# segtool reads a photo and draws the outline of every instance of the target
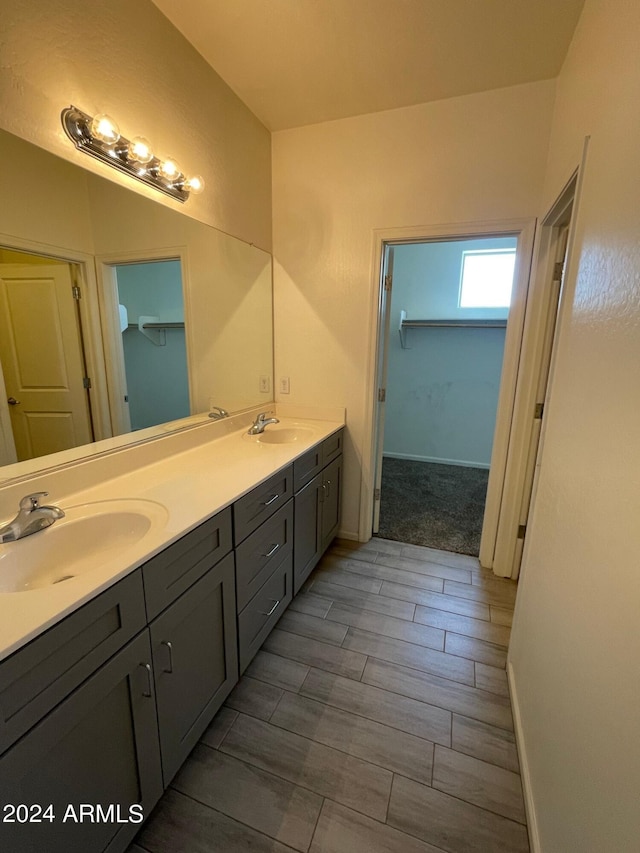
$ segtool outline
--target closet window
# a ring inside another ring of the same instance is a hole
[[[507,308],[510,304],[516,253],[515,249],[504,249],[500,250],[483,250],[463,251],[462,256],[459,302],[459,308]]]

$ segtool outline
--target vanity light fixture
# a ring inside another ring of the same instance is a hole
[[[121,136],[117,123],[107,115],[101,114],[91,117],[76,107],[70,106],[62,111],[61,117],[64,130],[76,147],[127,174],[182,202],[186,201],[190,195],[200,193],[204,188],[204,180],[200,175],[187,178],[173,158],[160,158],[153,153],[151,145],[145,138],[139,136],[129,140]]]

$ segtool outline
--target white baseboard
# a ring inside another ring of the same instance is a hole
[[[440,464],[452,465],[464,467],[471,467],[483,469],[490,469],[490,463],[440,458],[425,456],[390,452],[384,451],[383,456],[385,457]]]
[[[507,665],[507,674],[513,714],[515,735],[519,760],[527,824],[531,853],[542,853],[535,809],[531,788],[529,767],[524,738],[514,673],[512,665],[508,660]]]
[[[353,541],[359,541],[358,533],[356,532],[348,531],[340,529],[336,535],[337,538]]]

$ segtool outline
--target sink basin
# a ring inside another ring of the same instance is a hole
[[[266,427],[263,433],[256,435],[249,435],[245,433],[246,439],[258,444],[277,445],[294,443],[301,440],[310,440],[313,434],[313,429],[305,426],[290,426],[274,424]]]
[[[152,532],[164,526],[168,517],[165,507],[153,501],[130,499],[103,501],[68,507],[64,506],[65,516],[46,529],[16,541],[0,545],[0,593],[31,591],[69,581],[103,565],[107,561],[136,545]]]

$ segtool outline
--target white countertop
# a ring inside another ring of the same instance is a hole
[[[0,661],[125,576],[195,527],[236,500],[344,425],[342,421],[281,418],[280,429],[302,424],[312,431],[304,437],[286,444],[261,444],[244,438],[246,425],[232,433],[209,439],[196,446],[66,495],[62,500],[53,500],[54,490],[49,483],[50,500],[64,510],[94,502],[147,500],[159,504],[159,520],[140,541],[118,548],[105,541],[105,550],[94,546],[91,569],[62,582],[18,592],[0,592]],[[49,539],[52,544],[52,564],[55,560],[55,525],[22,540],[0,545],[0,572],[3,555],[22,549],[27,561],[27,543],[37,537],[39,546]],[[36,481],[25,493],[38,490]]]

